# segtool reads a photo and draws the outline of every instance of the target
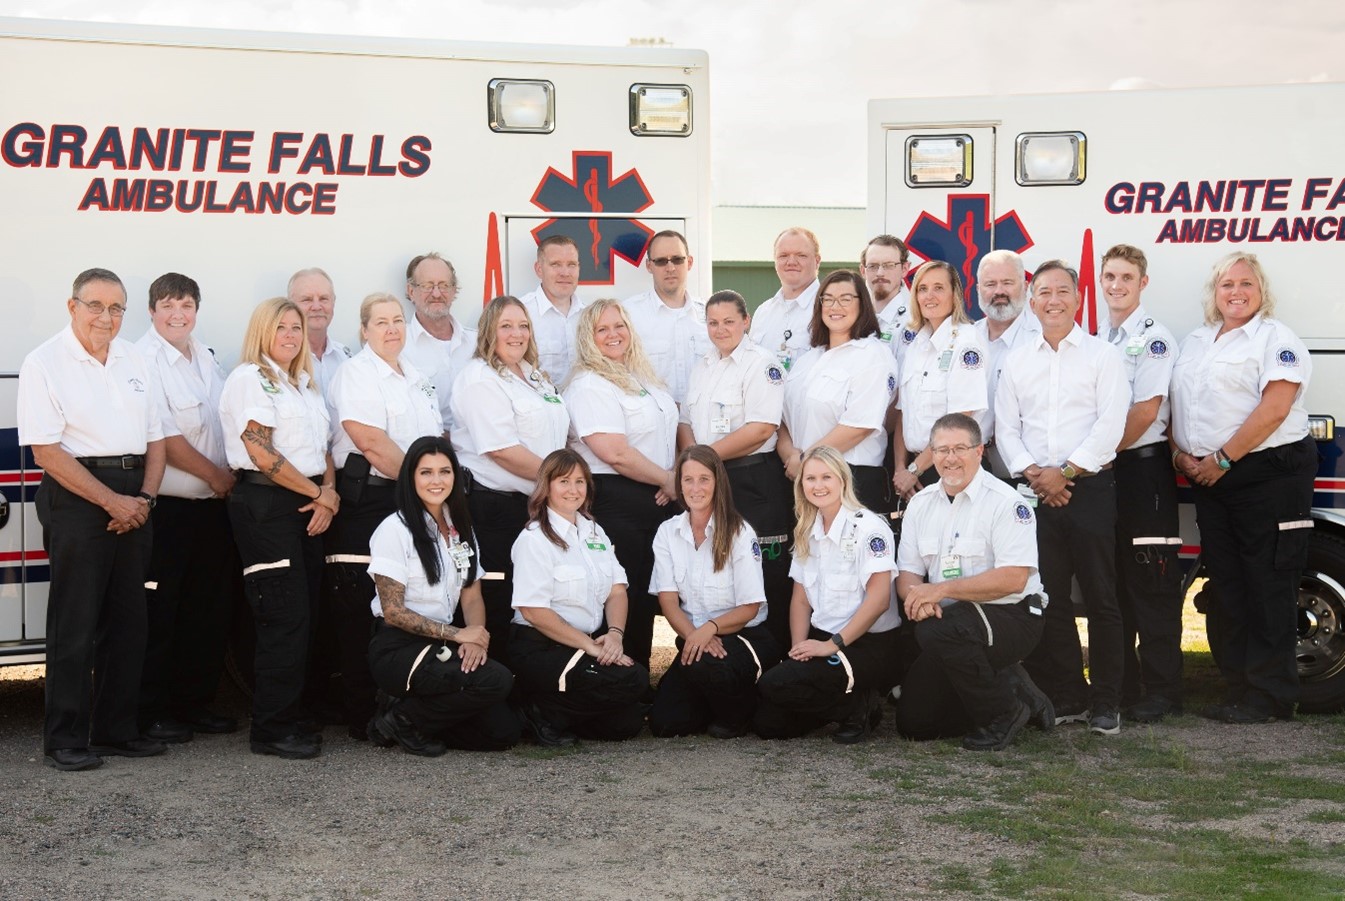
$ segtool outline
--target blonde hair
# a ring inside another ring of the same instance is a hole
[[[966,313],[963,287],[960,275],[949,263],[937,259],[922,264],[917,270],[913,278],[910,289],[911,301],[911,315],[909,326],[914,331],[919,333],[926,321],[917,298],[917,290],[923,280],[936,271],[944,271],[948,278],[953,299],[951,318],[954,325],[970,325],[971,321]]]
[[[309,378],[309,385],[315,391],[319,390],[314,375],[308,337],[306,319],[302,311],[296,304],[284,297],[276,297],[261,302],[254,310],[247,325],[240,354],[240,363],[249,363],[257,366],[262,373],[274,381],[285,380],[295,387],[299,387],[299,373],[306,373]],[[268,360],[271,345],[280,322],[284,315],[292,311],[298,315],[302,331],[299,351],[284,372],[276,370]]]
[[[525,305],[517,297],[502,295],[492,299],[483,310],[478,322],[476,349],[473,356],[484,361],[503,376],[506,371],[505,365],[496,352],[498,323],[506,308],[513,306],[523,311],[529,327],[529,341],[523,359],[536,369],[539,362],[539,353],[533,333],[533,323]],[[549,379],[549,375],[544,372],[542,374]]]
[[[361,329],[359,339],[362,346],[367,344],[367,339],[364,333],[372,316],[373,307],[382,303],[395,303],[405,316],[405,311],[400,299],[386,292],[375,292],[366,296],[362,301],[359,308],[359,320]]]
[[[1276,301],[1267,276],[1255,254],[1243,251],[1235,251],[1223,257],[1216,262],[1204,289],[1202,300],[1205,325],[1220,325],[1223,320],[1215,301],[1218,283],[1236,263],[1242,262],[1248,265],[1259,284],[1261,296],[1261,305],[1257,315],[1267,318],[1274,318]]]
[[[581,371],[590,371],[608,380],[628,394],[638,394],[642,383],[663,387],[663,383],[656,373],[643,350],[642,343],[624,308],[616,299],[596,299],[582,310],[577,326],[575,364],[567,380],[567,387]],[[608,309],[616,309],[628,330],[630,342],[625,355],[624,365],[605,357],[598,346],[595,336],[598,320]]]
[[[808,462],[815,460],[822,461],[842,483],[841,503],[843,508],[850,510],[860,509],[861,505],[855,493],[852,473],[842,454],[830,446],[822,445],[806,452],[801,459],[798,475],[794,481],[794,503],[797,522],[793,535],[793,556],[795,560],[805,560],[808,556],[809,541],[818,512],[818,507],[806,498],[803,487],[803,472]]]

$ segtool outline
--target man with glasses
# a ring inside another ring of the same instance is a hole
[[[554,385],[561,386],[568,376],[574,362],[578,316],[586,304],[576,293],[580,270],[578,245],[565,235],[552,235],[539,243],[534,270],[540,281],[538,288],[520,298],[530,317],[539,355],[540,368],[546,372]]]
[[[880,337],[883,342],[893,348],[894,355],[901,344],[899,339],[905,323],[910,301],[905,279],[910,266],[908,249],[903,241],[893,236],[884,234],[873,238],[860,254],[861,271],[870,290],[881,328]]]
[[[1034,314],[1022,315],[1027,305],[1025,270],[1021,257],[1011,250],[996,250],[984,255],[978,265],[976,287],[983,317],[974,324],[982,343],[988,350],[987,386],[989,403],[987,419],[990,426],[984,434],[987,461],[992,472],[1002,479],[1009,479],[1009,474],[997,449],[993,423],[996,389],[1009,351],[1040,334],[1040,323]]]
[[[445,431],[450,432],[453,426],[450,404],[452,383],[462,368],[472,357],[476,349],[477,331],[460,324],[452,314],[452,306],[459,288],[454,267],[438,253],[430,252],[413,258],[407,265],[406,296],[414,306],[415,314],[407,324],[405,354],[415,368],[434,385]]]
[[[706,327],[706,304],[687,290],[688,276],[694,262],[684,237],[677,231],[667,230],[656,233],[647,246],[645,264],[653,279],[653,289],[625,300],[623,305],[655,370],[679,406],[685,403],[690,374],[696,362],[708,352],[711,346]]]
[[[299,270],[291,276],[287,285],[287,298],[303,311],[313,363],[315,379],[321,391],[325,392],[338,367],[353,355],[348,347],[327,335],[334,313],[335,295],[332,281],[325,271],[316,267]]]
[[[1037,645],[1042,633],[1045,602],[1038,573],[1037,535],[1033,511],[1014,490],[982,469],[981,432],[975,418],[952,412],[935,421],[929,440],[940,481],[922,490],[910,501],[898,549],[896,589],[921,651],[906,674],[897,707],[898,730],[907,738],[924,739],[961,735],[968,750],[1003,750],[1029,722],[1046,731],[1054,727],[1055,717],[1051,702],[1035,685],[1019,663]]]
[[[776,356],[782,367],[787,371],[810,346],[810,325],[814,303],[819,288],[820,246],[816,235],[804,227],[790,227],[781,232],[775,240],[773,250],[776,274],[782,284],[776,294],[761,304],[752,317],[749,333],[753,340]]]
[[[126,309],[126,293],[119,277],[106,269],[88,269],[76,277],[67,307],[71,325],[32,351],[21,365],[18,402],[19,444],[30,446],[36,463],[45,470],[35,503],[51,568],[46,630],[46,707],[44,749],[47,764],[61,770],[84,770],[101,766],[103,756],[145,757],[164,752],[165,744],[139,735],[137,704],[146,640],[146,578],[152,543],[150,517],[164,472],[165,455],[149,366],[130,343],[117,339]]]

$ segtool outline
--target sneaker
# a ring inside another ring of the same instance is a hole
[[[1054,725],[1058,726],[1077,723],[1087,723],[1091,720],[1089,708],[1082,706],[1055,707]]]
[[[1015,699],[1014,708],[1006,712],[987,725],[979,728],[964,736],[962,740],[963,749],[975,751],[1001,751],[1012,743],[1031,717],[1031,711],[1027,705]]]
[[[1089,728],[1092,733],[1102,735],[1118,735],[1121,730],[1121,718],[1119,712],[1113,708],[1103,708],[1094,712],[1088,720]]]
[[[1160,696],[1150,696],[1127,708],[1125,712],[1128,718],[1140,723],[1151,723],[1160,721],[1170,715],[1180,715],[1183,711],[1181,704]]]

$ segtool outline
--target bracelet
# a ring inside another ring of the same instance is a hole
[[[311,499],[315,501],[320,499],[322,495],[323,486],[318,485],[319,490],[319,494],[315,496]]]
[[[615,632],[619,634],[624,638],[625,633],[623,628],[617,627],[613,627],[609,626],[608,632]]]
[[[1173,450],[1171,457],[1171,461],[1174,467],[1177,465],[1177,461],[1179,456],[1184,452],[1178,448]]]
[[[719,635],[720,631],[717,621],[712,618],[708,622],[714,626],[716,635]]]

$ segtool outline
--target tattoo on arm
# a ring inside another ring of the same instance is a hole
[[[448,641],[459,631],[450,625],[428,618],[408,609],[405,605],[405,595],[406,587],[401,583],[388,577],[376,574],[373,578],[381,604],[385,623],[410,633],[441,641]]]
[[[241,437],[246,445],[253,445],[263,452],[270,458],[271,462],[269,466],[254,453],[252,447],[246,447],[250,460],[269,478],[273,478],[283,467],[288,460],[275,447],[273,441],[274,428],[258,425],[255,429],[250,427],[245,429]]]

